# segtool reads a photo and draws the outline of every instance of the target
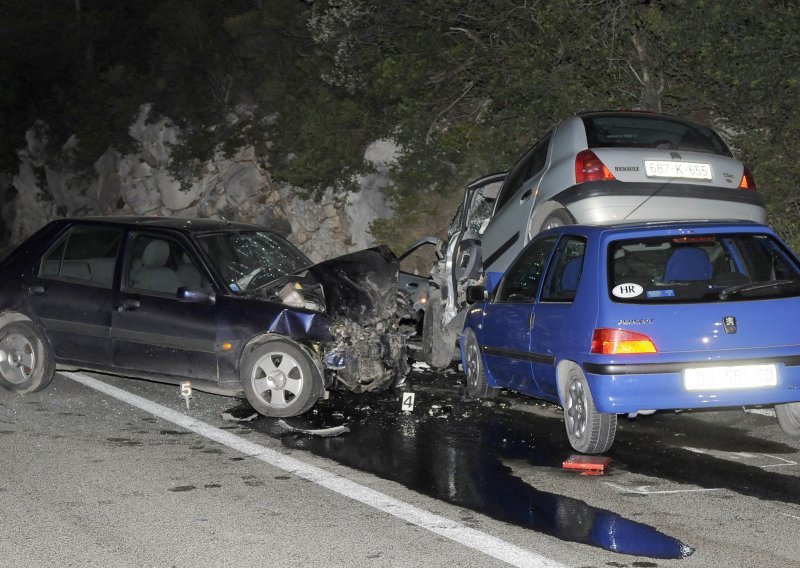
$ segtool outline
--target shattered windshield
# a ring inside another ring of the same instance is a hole
[[[299,271],[313,264],[311,260],[286,240],[272,233],[252,231],[254,232],[227,232],[201,236],[198,240],[230,290],[236,293],[262,286],[279,278]]]
[[[609,292],[615,301],[641,303],[676,303],[734,301],[795,296],[800,295],[800,270],[795,259],[777,240],[768,235],[758,234],[718,234],[691,236],[650,238],[618,241],[611,244],[609,251]]]

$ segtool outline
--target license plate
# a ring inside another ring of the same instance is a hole
[[[683,375],[684,385],[687,391],[755,388],[777,386],[777,370],[775,364],[764,364],[762,365],[749,365],[689,368],[685,369]]]
[[[712,175],[710,164],[704,163],[683,162],[660,160],[645,160],[645,170],[648,177],[680,178],[687,179],[701,179],[712,180]]]

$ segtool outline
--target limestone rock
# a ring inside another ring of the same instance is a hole
[[[306,193],[301,188],[275,183],[266,167],[267,157],[258,155],[252,146],[244,147],[228,158],[219,152],[196,169],[200,173],[187,179],[177,179],[170,168],[172,147],[180,142],[181,130],[167,118],[153,116],[151,104],[144,104],[128,132],[136,143],[135,151],[123,155],[111,147],[97,158],[92,179],[75,175],[70,166],[72,153],[79,142],[72,137],[57,156],[46,156],[47,130],[43,124],[34,125],[26,134],[26,147],[19,152],[19,171],[15,174],[0,172],[0,194],[6,198],[0,212],[0,256],[51,219],[67,216],[135,214],[222,218],[260,224],[288,238],[314,260],[318,261],[374,245],[367,228],[375,218],[391,216],[392,211],[382,191],[391,184],[390,169],[399,151],[393,140],[378,140],[367,147],[364,158],[374,166],[374,173],[356,178],[360,190],[343,196],[327,189],[319,202],[301,197]],[[236,121],[252,114],[251,107],[237,107],[229,120]]]

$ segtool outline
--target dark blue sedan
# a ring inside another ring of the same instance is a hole
[[[386,247],[376,247],[315,264],[283,238],[259,226],[208,219],[147,218],[64,219],[47,224],[0,263],[0,386],[23,393],[46,388],[56,368],[80,368],[175,383],[189,381],[196,389],[227,394],[244,394],[255,410],[268,416],[291,416],[307,411],[329,388],[358,392],[388,389],[407,373],[405,338],[396,321],[398,261]]]
[[[800,436],[800,334],[796,321],[800,308],[800,261],[770,228],[750,222],[688,222],[684,221],[608,226],[565,226],[541,233],[520,253],[494,288],[473,287],[468,290],[471,304],[460,341],[469,394],[491,398],[502,387],[562,405],[568,438],[574,449],[586,453],[602,453],[611,447],[616,434],[617,414],[668,409],[774,405],[781,428],[790,436]]]

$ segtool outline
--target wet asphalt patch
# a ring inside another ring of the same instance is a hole
[[[400,412],[400,392],[365,396],[333,395],[305,415],[284,420],[293,427],[306,430],[323,429],[346,424],[350,431],[338,437],[321,437],[284,430],[275,419],[260,418],[242,425],[277,438],[288,448],[305,450],[352,468],[394,481],[422,494],[506,522],[568,541],[581,543],[620,553],[644,557],[672,559],[686,557],[694,551],[690,546],[645,524],[628,519],[614,512],[590,506],[581,500],[538,490],[515,475],[502,460],[523,459],[535,465],[557,467],[571,452],[561,437],[565,437],[560,419],[524,419],[493,403],[488,407],[480,401],[464,400],[453,386],[452,396],[420,397],[426,400],[409,413]],[[246,415],[253,411],[245,405],[228,411],[233,417]]]

